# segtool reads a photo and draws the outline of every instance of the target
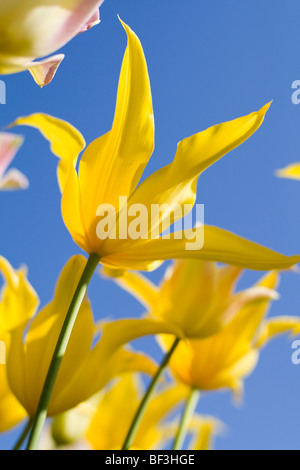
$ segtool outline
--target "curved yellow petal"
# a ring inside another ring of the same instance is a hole
[[[265,321],[260,332],[260,335],[255,346],[260,348],[264,346],[272,339],[276,336],[281,335],[279,334],[289,333],[293,336],[300,335],[300,318],[291,316],[279,316]]]
[[[184,337],[184,332],[170,322],[166,322],[149,317],[139,319],[130,319],[118,320],[104,325],[101,339],[96,348],[98,349],[97,354],[101,355],[102,358],[109,357],[117,348],[143,336],[161,334],[168,334],[179,337]]]
[[[0,273],[4,276],[5,282],[1,292],[0,305],[0,332],[8,332],[20,325],[24,325],[35,313],[39,303],[39,299],[37,294],[27,279],[27,273],[25,267],[15,271],[8,261],[4,257],[0,256]]]
[[[139,404],[139,401],[143,392],[143,385],[139,377],[133,375],[125,374],[115,385],[106,390],[101,399],[87,431],[86,437],[94,450],[104,450],[121,448],[132,420]]]
[[[25,410],[18,401],[12,392],[8,384],[6,374],[6,367],[0,364],[0,433],[7,431],[13,427],[26,418],[27,414]]]
[[[60,159],[58,167],[58,178],[61,190],[63,191],[69,176],[70,169],[75,168],[79,154],[85,147],[85,141],[81,133],[70,124],[65,121],[46,114],[37,113],[26,117],[20,117],[8,127],[19,126],[27,126],[35,128],[43,135],[45,139],[49,141],[52,153]]]
[[[223,423],[215,418],[208,416],[194,416],[190,425],[191,430],[193,430],[194,437],[190,445],[190,450],[201,451],[207,451],[212,450],[214,446],[214,442],[216,435],[220,434],[224,427]]]
[[[292,164],[280,170],[277,170],[276,173],[277,176],[283,178],[287,178],[291,179],[300,180],[300,163],[294,163],[296,164]]]
[[[129,196],[135,188],[154,149],[154,119],[153,115],[151,91],[146,62],[141,44],[137,36],[127,25],[122,22],[128,38],[128,43],[123,62],[120,76],[114,122],[111,131],[95,141],[86,149],[81,160],[79,170],[79,180],[83,206],[83,214],[86,219],[86,224],[94,235],[96,244],[100,244],[96,236],[96,215],[97,207],[101,204],[112,204],[117,210],[119,206],[119,196]],[[90,223],[95,223],[95,227],[89,227]]]
[[[210,226],[203,226],[188,232],[171,234],[169,239],[164,238],[154,239],[148,241],[144,243],[138,243],[131,247],[104,257],[102,259],[102,263],[108,266],[136,270],[149,270],[153,261],[171,259],[175,259],[194,258],[209,261],[217,261],[232,265],[255,270],[264,270],[283,269],[288,268],[296,264],[300,261],[300,256],[285,256],[234,234],[216,227]],[[196,249],[190,249],[193,244]],[[193,236],[195,240],[191,241]]]
[[[158,226],[160,234],[168,227],[171,214],[171,223],[183,217],[183,204],[195,205],[197,181],[202,172],[222,157],[245,141],[259,128],[263,121],[270,104],[267,104],[257,112],[237,119],[214,126],[204,131],[183,140],[178,144],[177,151],[173,162],[148,177],[137,189],[129,200],[128,205],[139,204],[146,205],[150,214],[150,205],[157,204],[162,206],[161,213],[151,219],[151,230],[155,231]],[[179,208],[182,208],[181,215]]]
[[[76,171],[74,167],[71,167],[69,173],[62,196],[61,205],[63,220],[73,239],[83,250],[89,254],[93,251],[91,247],[88,229],[84,225],[84,221],[82,212],[81,197],[79,189],[78,179]]]
[[[53,400],[53,405],[49,407],[49,415],[55,415],[72,408],[94,395],[102,389],[113,379],[127,372],[140,372],[152,375],[157,371],[157,365],[149,357],[142,353],[138,353],[128,349],[120,348],[112,353],[108,356],[101,356],[96,346],[76,372],[63,390],[57,396],[55,402]]]
[[[62,272],[57,285],[54,298],[33,320],[24,339],[24,324],[11,332],[11,344],[8,355],[7,364],[8,377],[11,388],[30,416],[34,415],[49,366],[65,317],[76,287],[84,269],[87,260],[82,256],[75,256],[69,260]],[[89,303],[86,298],[82,305],[69,342],[54,389],[50,404],[50,408],[62,388],[63,389],[89,353],[95,331],[95,327]]]

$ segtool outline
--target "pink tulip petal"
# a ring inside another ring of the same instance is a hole
[[[105,0],[81,0],[77,8],[70,12],[70,14],[67,19],[57,32],[53,38],[52,43],[53,51],[58,49],[68,42],[75,36],[79,33],[83,31],[91,28],[95,24],[99,23],[99,17],[96,11],[102,4]]]
[[[24,140],[22,136],[8,133],[0,133],[0,179],[12,161],[22,144]]]
[[[51,82],[55,75],[58,68],[65,56],[62,54],[57,54],[59,55],[52,56],[41,61],[36,62],[32,62],[26,65],[29,71],[33,77],[36,83],[41,87],[47,85]]]
[[[23,190],[28,188],[29,186],[29,182],[25,175],[18,170],[13,168],[6,173],[2,179],[0,179],[0,191],[3,190],[9,191],[12,190]]]
[[[84,23],[84,25],[80,28],[79,33],[81,33],[87,31],[93,27],[100,23],[100,12],[98,8],[94,13],[89,19],[88,21]]]

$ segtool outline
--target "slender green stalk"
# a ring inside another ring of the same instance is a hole
[[[184,444],[185,439],[187,435],[189,425],[192,417],[195,411],[197,404],[199,400],[199,391],[196,389],[192,389],[186,401],[185,409],[184,409],[177,433],[174,441],[173,450],[181,450]]]
[[[154,390],[164,370],[168,364],[172,356],[180,341],[180,339],[176,338],[171,348],[164,358],[160,366],[152,380],[141,402],[128,432],[127,436],[123,445],[122,450],[126,450],[130,449],[141,421],[144,413]]]
[[[20,450],[20,449],[25,441],[32,427],[32,420],[31,418],[28,422],[21,435],[14,447],[13,450],[15,451]]]
[[[75,292],[69,308],[56,346],[50,365],[43,388],[36,414],[33,421],[32,429],[27,446],[27,450],[36,450],[39,440],[47,415],[47,411],[53,390],[64,355],[66,351],[73,327],[83,300],[87,290],[88,285],[97,266],[101,258],[96,254],[91,254],[88,260]]]

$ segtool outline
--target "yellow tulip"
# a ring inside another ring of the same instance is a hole
[[[79,403],[86,400],[97,392],[113,378],[125,371],[136,370],[152,374],[155,370],[155,366],[152,361],[142,354],[135,353],[122,347],[124,343],[115,341],[113,350],[106,347],[110,342],[105,329],[95,346],[93,342],[100,329],[94,323],[89,300],[85,297],[73,329],[65,356],[64,356],[48,409],[48,415],[53,416],[71,409]],[[53,300],[36,315],[27,326],[23,324],[11,330],[11,340],[7,360],[7,372],[10,388],[30,417],[34,417],[36,412],[45,379],[70,301],[74,293],[76,282],[81,277],[86,261],[83,256],[75,256],[69,260],[62,272],[58,282]],[[9,317],[10,310],[6,309],[6,316]]]
[[[190,444],[190,450],[206,451],[213,450],[214,446],[214,441],[216,436],[222,433],[224,426],[220,421],[215,418],[208,416],[195,416],[191,422],[190,427],[193,432],[193,436],[192,440]]]
[[[125,438],[128,429],[144,390],[143,382],[137,375],[125,374],[122,378],[101,392],[100,396],[87,404],[56,418],[52,428],[52,434],[58,444],[65,444],[72,441],[74,421],[81,417],[85,423],[86,428],[83,433],[91,447],[95,450],[105,450],[120,449]],[[164,385],[158,393],[153,397],[145,414],[132,448],[148,450],[160,447],[164,438],[164,427],[161,421],[186,397],[187,389],[184,385]]]
[[[137,298],[146,308],[148,312],[145,318],[134,320],[123,320],[115,323],[116,337],[119,337],[117,330],[124,335],[127,330],[131,336],[136,328],[136,334],[155,334],[161,326],[163,330],[180,338],[199,339],[213,335],[229,322],[243,308],[260,300],[277,299],[278,295],[273,288],[263,285],[256,285],[239,292],[234,292],[236,283],[242,272],[240,268],[229,266],[219,266],[215,263],[198,260],[178,260],[169,267],[159,287],[154,284],[142,274],[133,272],[104,269],[105,275],[112,275],[115,282]],[[275,277],[274,273],[270,276]]]
[[[27,189],[29,185],[27,178],[18,170],[13,168],[8,171],[6,171],[21,146],[23,142],[23,137],[3,132],[0,135],[0,190],[6,190]]]
[[[94,450],[107,450],[119,449],[123,443],[128,429],[140,400],[144,387],[137,377],[125,375],[117,384],[106,392],[100,401],[96,412],[93,416],[86,433],[87,440]],[[133,443],[132,449],[148,450],[164,448],[165,443],[174,435],[175,421],[167,422],[170,415],[187,396],[187,388],[179,384],[164,385],[152,398],[144,415]],[[208,450],[212,445],[214,436],[220,429],[220,422],[213,418],[196,415],[190,423],[189,430],[193,437],[192,450]]]
[[[154,123],[151,92],[146,61],[140,41],[131,29],[123,23],[128,39],[128,43],[121,70],[114,121],[111,131],[97,139],[89,145],[82,156],[77,174],[76,165],[80,152],[85,148],[85,141],[80,132],[66,122],[48,115],[38,114],[18,119],[14,124],[36,127],[50,143],[52,151],[60,160],[58,167],[58,177],[62,195],[62,213],[65,224],[76,243],[89,254],[98,254],[103,264],[110,267],[137,270],[150,270],[166,259],[197,258],[261,270],[290,267],[299,261],[299,256],[287,257],[218,228],[209,226],[172,233],[169,238],[158,236],[174,222],[180,220],[187,205],[191,209],[195,202],[197,181],[201,173],[226,154],[243,143],[260,127],[269,107],[269,103],[258,111],[232,121],[219,124],[179,142],[174,160],[139,184],[143,172],[154,149]],[[129,227],[123,227],[126,216],[136,212],[137,205],[144,207],[151,221],[144,219],[136,240],[129,236]],[[116,218],[111,221],[106,238],[99,228],[103,219],[101,210],[105,207],[114,208]],[[187,240],[204,241],[204,245],[200,241],[198,249],[187,249]],[[156,215],[151,213],[153,206],[160,208]]]
[[[52,79],[65,55],[59,54],[34,63],[33,60],[47,56],[58,50],[80,32],[90,28],[99,22],[99,13],[98,9],[104,0],[61,0],[54,2],[50,0],[8,0],[0,0],[0,74],[9,74],[27,70],[31,72],[35,80],[40,86],[47,85]]]
[[[39,301],[37,295],[29,283],[26,277],[26,270],[23,268],[19,270],[14,270],[7,260],[0,256],[0,271],[6,281],[1,291],[0,304],[0,340],[2,345],[5,345],[5,352],[8,353],[10,346],[10,336],[8,331],[17,327],[27,321],[31,316],[37,307]],[[23,420],[27,415],[25,410],[18,401],[10,389],[7,378],[7,368],[3,359],[0,363],[0,432],[6,431]]]
[[[221,389],[232,389],[238,398],[241,394],[244,379],[253,371],[256,366],[262,346],[266,344],[276,335],[289,332],[295,335],[300,333],[300,318],[283,316],[269,319],[265,318],[269,302],[265,299],[255,299],[240,309],[228,324],[223,327],[221,331],[208,338],[200,340],[181,341],[173,355],[170,361],[170,367],[175,377],[181,382],[195,389],[206,391]],[[272,272],[260,281],[260,285],[271,288],[275,287],[275,276]],[[168,337],[163,337],[162,341],[163,347],[168,347],[170,341]]]
[[[278,177],[291,179],[300,180],[300,164],[298,163],[294,163],[282,169],[278,170],[277,171],[276,173]]]
[[[98,450],[118,450],[122,445],[128,428],[144,390],[144,386],[139,376],[125,373],[118,381],[113,383],[88,401],[67,412],[55,417],[51,426],[51,430],[44,433],[42,440],[44,444],[39,449],[69,449],[78,448]],[[172,418],[178,407],[187,395],[188,389],[185,385],[162,383],[159,391],[152,397],[131,449],[147,450],[164,448],[169,440],[173,438],[177,425],[177,420]],[[222,424],[214,418],[196,414],[190,423],[189,432],[192,437],[191,450],[210,450],[213,446],[213,437],[222,430]]]

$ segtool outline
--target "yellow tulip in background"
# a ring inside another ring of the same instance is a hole
[[[215,263],[198,260],[175,261],[167,270],[166,274],[159,287],[151,283],[148,278],[134,272],[118,272],[105,269],[104,273],[114,275],[113,279],[143,303],[149,311],[145,318],[138,319],[121,320],[112,325],[115,330],[115,337],[127,334],[131,339],[134,332],[137,336],[152,334],[160,328],[171,334],[161,337],[160,343],[164,346],[164,352],[172,351],[169,359],[174,376],[190,387],[192,392],[187,404],[193,404],[194,390],[212,390],[231,387],[236,393],[240,393],[244,378],[255,368],[261,347],[277,334],[285,332],[300,333],[300,317],[280,317],[269,320],[264,320],[270,301],[278,299],[276,290],[278,275],[275,271],[269,273],[251,288],[235,292],[235,286],[242,270],[236,267],[220,266]],[[179,435],[174,448],[180,448],[183,443]],[[171,335],[172,331],[178,339],[177,344]]]
[[[6,370],[10,392],[10,400],[13,392],[18,409],[22,405],[30,418],[35,415],[41,392],[66,311],[74,290],[74,283],[81,274],[86,260],[81,255],[70,259],[62,272],[56,288],[54,299],[35,316],[28,324],[28,320],[36,313],[37,303],[37,295],[27,281],[23,269],[19,272],[14,272],[5,261],[0,266],[8,280],[8,285],[5,289],[0,306],[0,319],[1,331],[5,331],[5,341],[8,345],[7,364],[2,366],[2,374]],[[86,400],[100,390],[114,377],[126,371],[136,370],[152,374],[155,370],[155,364],[143,354],[134,353],[131,349],[124,349],[122,343],[112,351],[105,348],[105,344],[110,344],[105,332],[96,344],[92,343],[99,332],[99,328],[94,323],[89,300],[85,298],[78,315],[60,371],[49,406],[48,415],[52,416],[63,412]],[[18,290],[13,290],[13,281],[17,286]],[[20,418],[25,418],[23,412]],[[3,403],[4,410],[7,405]],[[8,416],[13,416],[12,411]]]
[[[167,269],[159,288],[142,274],[127,271],[103,270],[106,275],[112,275],[112,279],[134,296],[146,307],[148,313],[144,318],[136,320],[128,320],[128,326],[123,319],[123,329],[132,332],[134,325],[139,325],[139,333],[148,329],[152,335],[151,327],[155,324],[158,331],[159,325],[165,329],[169,327],[169,333],[177,334],[180,338],[198,339],[210,336],[220,330],[224,325],[228,324],[241,308],[260,300],[276,299],[278,295],[274,290],[264,285],[256,285],[239,292],[234,292],[235,286],[242,271],[239,267],[220,266],[212,262],[204,262],[200,260],[179,260]],[[120,322],[116,322],[116,327],[121,329]]]
[[[144,391],[144,384],[139,375],[125,374],[118,380],[113,382],[98,394],[71,410],[55,417],[51,424],[46,428],[42,436],[39,450],[118,450],[123,442],[128,428],[140,399]],[[173,439],[178,423],[176,411],[187,395],[189,389],[184,385],[164,382],[160,385],[160,390],[153,396],[146,411],[132,448],[132,450],[142,450],[161,449],[166,447],[169,440]],[[224,425],[218,420],[210,416],[195,415],[189,425],[189,432],[191,439],[190,450],[212,450],[214,443],[214,439],[216,435],[223,433]]]
[[[269,301],[262,299],[256,299],[246,305],[241,307],[228,324],[223,327],[220,331],[211,337],[200,340],[191,340],[181,341],[170,360],[170,368],[175,378],[180,382],[190,387],[191,392],[187,402],[187,408],[191,405],[190,413],[192,413],[198,398],[198,391],[207,392],[222,389],[232,389],[237,398],[241,398],[244,380],[256,367],[262,347],[279,334],[288,333],[295,335],[300,334],[300,317],[291,317],[285,316],[266,319]],[[258,285],[272,289],[276,287],[277,279],[276,273],[270,273],[260,280]],[[169,337],[159,337],[159,341],[163,348],[168,348],[170,341]]]
[[[294,163],[282,169],[278,170],[277,171],[276,173],[278,177],[285,178],[299,180],[300,180],[300,163]]]
[[[69,412],[54,419],[52,427],[52,434],[56,443],[62,445],[72,443],[76,421],[80,420],[84,423],[81,436],[75,436],[75,442],[80,437],[85,437],[87,443],[95,450],[120,449],[124,441],[128,429],[140,400],[144,393],[144,385],[139,375],[125,374],[121,379],[106,388],[99,396]],[[146,411],[132,448],[145,450],[162,447],[164,439],[168,438],[163,421],[167,416],[187,395],[187,387],[182,385],[164,384],[156,395],[152,398]]]
[[[37,295],[28,281],[26,275],[26,269],[22,268],[18,270],[14,270],[8,261],[4,258],[0,256],[0,272],[4,278],[5,282],[1,290],[0,305],[0,340],[5,346],[6,357],[10,348],[10,331],[18,327],[28,321],[38,307],[39,301]],[[25,410],[12,392],[8,383],[7,376],[7,370],[4,357],[0,364],[0,432],[4,432],[17,424],[24,419],[27,415]]]
[[[78,34],[99,23],[99,8],[104,0],[60,0],[54,1],[50,0],[0,0],[0,74],[9,74],[29,70],[35,80],[40,86],[47,85],[52,79],[64,56],[60,54],[35,62],[34,59],[41,59],[55,52]]]

